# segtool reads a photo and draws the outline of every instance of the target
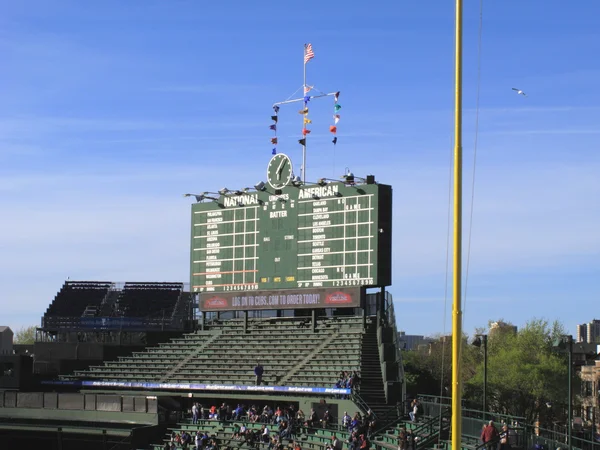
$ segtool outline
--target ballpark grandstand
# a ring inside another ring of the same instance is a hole
[[[66,280],[42,317],[31,355],[17,354],[3,357],[3,367],[13,367],[12,377],[4,376],[0,400],[0,432],[2,440],[13,445],[39,445],[45,448],[165,448],[165,444],[194,447],[198,436],[203,446],[248,447],[264,442],[264,428],[272,428],[269,442],[277,435],[283,444],[318,449],[327,447],[334,438],[345,441],[369,435],[375,443],[380,426],[392,426],[403,418],[403,372],[391,296],[383,291],[364,294],[361,307],[310,309],[211,312],[199,313],[197,301],[183,283],[141,282],[124,283]],[[262,382],[256,385],[256,365],[263,367]]]

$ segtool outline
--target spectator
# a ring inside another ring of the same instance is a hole
[[[242,405],[240,404],[238,404],[236,408],[233,412],[233,415],[232,420],[240,420],[241,417],[244,413],[244,409]]]
[[[196,403],[194,403],[192,407],[192,422],[193,424],[197,424],[198,422],[198,412],[199,414],[198,408],[198,404]]]
[[[342,427],[347,430],[349,430],[350,424],[351,422],[351,418],[345,410],[342,420]]]
[[[305,427],[310,428],[316,427],[316,424],[320,422],[317,415],[313,408],[311,408],[310,413],[305,423]]]
[[[484,427],[481,435],[481,439],[484,444],[488,450],[496,450],[497,445],[499,440],[499,434],[492,420],[490,420],[487,426]]]
[[[343,448],[343,442],[337,438],[337,437],[334,433],[332,436],[332,446],[333,450],[342,450]]]
[[[261,429],[261,439],[263,443],[268,443],[270,438],[270,431],[267,425],[263,425]]]
[[[408,446],[408,439],[407,434],[405,428],[401,429],[398,435],[398,450],[407,450]]]
[[[411,421],[416,422],[418,418],[418,401],[419,400],[415,399],[411,402],[411,410],[409,413],[409,414]]]
[[[260,362],[258,362],[254,369],[254,373],[256,377],[256,384],[257,386],[262,384],[262,378],[264,371],[264,370]]]
[[[356,432],[352,432],[350,438],[346,441],[348,444],[348,450],[357,450],[359,446],[359,444],[357,434]]]
[[[502,430],[499,437],[500,437],[500,450],[510,450],[509,432],[508,427],[505,423],[502,428]]]

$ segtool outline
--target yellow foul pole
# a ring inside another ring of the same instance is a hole
[[[453,221],[454,228],[453,233],[453,292],[452,331],[452,405],[451,437],[452,450],[461,450],[462,412],[461,406],[462,392],[460,373],[461,366],[462,320],[461,296],[462,258],[462,18],[463,0],[456,0],[455,37],[455,136],[454,159],[454,198]]]

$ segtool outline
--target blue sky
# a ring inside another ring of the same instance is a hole
[[[37,323],[65,279],[96,279],[120,281],[188,280],[189,204],[182,193],[249,186],[262,179],[271,153],[269,125],[272,103],[289,97],[302,83],[302,43],[312,42],[316,57],[308,63],[308,83],[326,92],[341,90],[337,148],[330,143],[331,101],[312,102],[313,131],[308,146],[307,178],[338,177],[347,166],[357,175],[374,174],[379,181],[394,186],[394,296],[400,328],[411,334],[432,334],[450,330],[450,297],[444,310],[449,167],[453,128],[453,2],[306,2],[78,1],[3,1],[0,22],[0,209],[0,279],[2,284],[0,322],[14,328]],[[569,5],[555,0],[520,2],[484,2],[478,151],[468,291],[464,306],[466,333],[499,317],[519,325],[534,317],[561,320],[573,334],[576,325],[597,317],[600,289],[600,58],[599,2],[588,0]],[[470,206],[476,96],[479,2],[465,0],[464,73],[465,226]],[[295,105],[280,110],[279,150],[290,154],[299,173],[301,127]],[[512,86],[528,92],[527,99],[514,93]]]

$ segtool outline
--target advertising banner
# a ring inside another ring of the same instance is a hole
[[[292,289],[267,291],[204,293],[200,295],[200,307],[201,311],[266,310],[295,309],[310,309],[352,307],[360,307],[361,289],[357,288],[309,289],[304,288],[296,290]]]
[[[239,385],[213,384],[176,383],[136,382],[118,381],[42,381],[42,384],[49,385],[66,385],[86,387],[119,388],[125,388],[178,390],[211,391],[236,391],[259,392],[294,393],[323,394],[350,394],[352,390],[344,388],[301,387],[289,386],[271,386]]]

